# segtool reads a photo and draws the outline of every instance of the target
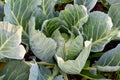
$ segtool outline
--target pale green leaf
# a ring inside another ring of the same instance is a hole
[[[49,69],[45,67],[40,65],[39,69],[40,71],[41,76],[43,76],[45,80],[48,80],[46,79],[50,80],[48,79],[50,77],[52,73],[51,73],[50,69]],[[40,80],[41,80],[41,79],[40,78]]]
[[[64,80],[62,75],[58,75],[60,76],[58,76],[53,80]]]
[[[12,61],[8,63],[7,64],[1,72],[0,70],[0,76],[3,76],[4,74],[4,79],[2,80],[28,80],[29,76],[29,70],[31,66],[31,64],[29,63],[27,63],[23,61]]]
[[[96,4],[98,0],[74,0],[74,4],[77,4],[86,6],[88,11],[91,11],[93,9]]]
[[[21,26],[16,26],[11,24],[7,22],[0,22],[0,57],[5,58],[3,57],[8,58],[19,59],[23,59],[26,52],[24,47],[21,45],[20,44],[21,42],[22,28]]]
[[[65,41],[58,29],[54,31],[52,35],[52,38],[56,41],[58,48],[57,46],[57,50],[56,54],[64,59],[65,59],[66,54],[65,53],[65,48],[64,50],[65,46],[64,48]]]
[[[16,25],[22,25],[23,27],[23,38],[22,38],[24,43],[28,43],[28,37],[29,39],[28,30],[28,22],[31,16],[32,15],[36,12],[37,8],[37,3],[38,5],[37,1],[31,0],[7,0],[7,2],[4,6],[4,11],[5,15],[4,20]]]
[[[111,5],[116,3],[120,3],[120,0],[105,0]]]
[[[41,27],[44,21],[45,19],[46,21],[46,18],[41,9],[39,7],[33,15],[35,17],[35,21],[36,25],[35,28],[41,30]],[[41,0],[39,0],[39,1],[40,1]]]
[[[94,52],[102,51],[104,48],[104,47],[110,40],[113,36],[114,34],[115,36],[115,32],[113,30],[111,33],[111,29],[113,25],[113,24],[110,17],[106,14],[105,13],[96,11],[97,12],[94,12],[90,13],[89,18],[87,22],[88,23],[85,23],[83,27],[84,37],[85,40],[88,40],[92,38],[93,44],[92,42],[92,47],[91,51]]]
[[[37,63],[36,63],[32,65],[31,69],[30,70],[29,80],[53,80],[54,79],[54,80],[62,80],[62,76],[56,76],[58,74],[58,70],[55,69],[55,70],[53,69],[53,75],[50,70],[41,65],[39,66],[37,65]],[[54,77],[56,78],[54,79]],[[58,69],[58,68],[57,68]],[[55,76],[56,76],[56,77]]]
[[[113,24],[113,28],[117,28],[119,31],[117,34],[118,35],[114,38],[116,39],[120,39],[120,15],[119,16],[120,12],[119,9],[120,11],[120,3],[118,3],[116,4],[111,5],[110,9],[109,9],[108,13],[112,20]]]
[[[0,75],[0,80],[3,80],[5,76],[5,75],[1,76]]]
[[[83,68],[85,64],[90,53],[91,47],[91,41],[86,41],[85,43],[85,47],[79,55],[75,60],[69,60],[65,61],[60,57],[56,55],[57,56],[55,56],[59,67],[60,67],[61,70],[69,74],[79,74]]]
[[[36,62],[35,65],[34,63],[30,69],[29,80],[38,80],[39,78],[39,72],[40,74],[39,69],[39,68]],[[41,80],[43,80],[42,78]]]
[[[35,65],[34,63],[30,69],[30,71],[29,80],[45,80],[45,78],[40,72],[40,70],[37,64],[36,62]]]
[[[80,27],[87,21],[88,17],[87,10],[84,6],[75,4],[76,5],[72,5],[68,4],[65,8],[65,10],[61,11],[59,17],[60,19],[65,21],[68,25],[71,30],[72,25],[73,26],[78,27]]]
[[[35,15],[36,21],[36,29],[42,30],[40,29],[43,27],[41,27],[44,21],[44,20],[55,17],[55,12],[54,7],[56,3],[56,0],[37,0],[38,7],[39,7],[33,15],[34,17]]]
[[[113,4],[110,8],[108,12],[108,13],[111,18],[113,22],[113,27],[118,28],[119,28],[120,31],[120,14],[119,16],[120,12],[119,9],[120,11],[120,3],[116,3],[118,4]]]
[[[42,10],[44,15],[45,15],[47,19],[49,18],[53,18],[54,16],[54,7],[56,3],[57,0],[42,0],[41,7]]]
[[[56,30],[52,35],[53,39],[57,42],[58,47],[57,48],[57,53],[56,54],[63,58],[64,60],[64,58],[69,59],[75,59],[79,54],[83,48],[83,38],[81,34],[79,32],[79,35],[75,36],[74,34],[69,31],[68,31],[70,35],[68,35],[64,33],[64,36],[65,35],[69,36],[67,40],[66,41],[66,37],[63,36],[63,33],[59,33],[61,32],[58,30]]]
[[[104,53],[96,63],[97,65],[98,70],[103,71],[109,72],[118,71],[120,70],[120,59],[119,61],[120,53],[120,44],[117,44],[119,45],[115,48]]]
[[[33,52],[36,56],[37,57],[42,60],[48,62],[53,62],[53,57],[56,51],[57,44],[56,43],[52,38],[49,38],[44,35],[45,34],[38,30],[35,30],[35,18],[31,18],[30,22],[29,23],[29,29],[30,41],[30,45]]]
[[[82,50],[83,48],[83,38],[81,34],[79,34],[79,35],[75,37],[75,36],[71,34],[71,36],[69,40],[65,43],[65,50],[67,59],[75,59],[79,54]]]

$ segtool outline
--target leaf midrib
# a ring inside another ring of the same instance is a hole
[[[7,39],[3,44],[4,45],[0,46],[0,51],[4,48],[7,43],[12,39],[10,38],[13,38],[17,32],[17,30],[13,35],[8,38]]]

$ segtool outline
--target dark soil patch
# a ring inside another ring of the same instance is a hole
[[[94,11],[98,11],[107,12],[109,10],[103,6],[101,2],[97,2],[97,3],[93,9],[92,8],[92,13]]]
[[[59,11],[64,10],[65,6],[68,4],[73,4],[73,2],[68,2],[70,3],[64,3],[61,5],[57,4],[56,6],[55,4],[55,11]]]

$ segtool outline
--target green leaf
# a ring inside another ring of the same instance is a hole
[[[77,36],[75,37],[72,33],[71,36],[69,40],[65,43],[65,50],[67,59],[75,59],[79,54],[82,50],[83,48],[83,38],[81,34],[80,34]]]
[[[4,5],[1,1],[0,3],[0,21],[2,21],[4,16]]]
[[[113,24],[113,28],[117,28],[119,31],[117,34],[118,35],[114,38],[119,39],[120,39],[120,15],[119,16],[120,12],[119,9],[120,11],[120,3],[118,3],[116,4],[111,5],[110,9],[109,9],[108,13],[112,20]]]
[[[62,35],[64,33],[60,33],[60,31],[59,30],[55,30],[57,31],[53,32],[52,36],[55,41],[56,41],[58,46],[57,49],[57,53],[56,54],[63,58],[70,59],[75,59],[79,54],[82,50],[83,48],[83,38],[80,32],[79,35],[75,36],[74,34],[69,31],[68,31],[70,35],[70,36],[66,42],[65,36],[64,38]]]
[[[38,1],[37,4],[38,2],[38,7],[39,7],[33,15],[34,17],[35,15],[36,21],[36,29],[42,30],[41,29],[41,27],[44,21],[44,20],[49,19],[55,17],[55,12],[54,7],[56,3],[56,0],[36,0]]]
[[[97,65],[98,70],[102,71],[109,72],[119,71],[120,69],[120,59],[119,61],[120,53],[120,44],[117,44],[119,45],[115,48],[104,53],[96,63]]]
[[[68,4],[65,8],[65,10],[61,11],[59,17],[60,19],[65,21],[68,25],[71,30],[72,25],[73,26],[78,27],[80,27],[87,21],[88,17],[87,10],[84,6],[75,4],[76,5],[72,5]]]
[[[96,4],[98,0],[74,0],[74,4],[77,4],[86,6],[88,11],[91,11],[93,9]]]
[[[111,29],[113,25],[110,17],[106,14],[105,13],[96,11],[97,12],[94,12],[90,13],[89,18],[87,22],[88,23],[85,23],[83,27],[84,37],[85,40],[88,40],[92,38],[93,44],[92,42],[92,47],[91,51],[94,52],[102,51],[103,50],[105,45],[110,41],[113,36],[114,34],[115,36],[115,32],[113,31],[111,31]]]
[[[30,70],[29,80],[45,80],[45,77],[42,75],[38,66],[36,62],[35,64],[33,64]]]
[[[28,29],[28,22],[31,16],[32,15],[36,12],[37,8],[37,3],[38,5],[37,1],[31,0],[7,0],[7,2],[4,6],[4,11],[5,15],[4,20],[16,25],[22,25],[23,27],[23,38],[22,38],[24,43],[27,43],[27,45],[29,40]]]
[[[40,8],[39,7],[33,15],[35,17],[35,21],[36,25],[35,28],[41,30],[41,27],[44,21],[45,19],[46,21],[46,16],[45,16]],[[39,1],[40,1],[41,0],[39,0]]]
[[[42,26],[42,30],[40,30],[44,32],[46,36],[50,37],[55,30],[62,27],[67,27],[68,25],[63,21],[58,18],[53,18],[45,21],[44,22]]]
[[[65,48],[64,50],[65,46],[64,48],[65,41],[58,29],[54,31],[52,35],[52,38],[56,41],[58,48],[57,46],[57,50],[56,54],[64,59],[65,59],[65,54],[66,56],[65,52]]]
[[[120,0],[105,0],[111,5],[116,3],[120,3]]]
[[[30,41],[30,45],[32,50],[36,57],[37,57],[42,60],[46,62],[53,62],[53,57],[56,51],[57,44],[56,43],[52,38],[48,38],[44,35],[45,34],[38,30],[35,30],[35,18],[31,18],[30,22],[29,23],[29,29]]]
[[[118,4],[113,4],[110,8],[108,12],[108,13],[111,18],[113,22],[113,27],[118,28],[119,28],[120,31],[120,22],[119,24],[120,20],[120,14],[119,16],[120,12],[119,9],[120,11],[120,3],[116,3]]]
[[[53,80],[64,80],[62,75],[58,75],[60,76],[58,76]]]
[[[29,64],[31,63],[27,63],[23,61],[12,61],[10,62],[6,65],[2,71],[0,71],[0,76],[3,76],[4,74],[4,79],[2,80],[28,80],[29,76],[29,70],[31,65]]]
[[[5,76],[5,75],[1,76],[0,75],[0,80],[3,80]]]
[[[34,63],[30,69],[29,80],[38,80],[39,78],[39,72],[40,74],[39,69],[39,68],[36,62],[35,65]],[[42,78],[41,80],[43,80]]]
[[[44,15],[45,15],[47,19],[49,18],[53,18],[54,16],[54,7],[56,3],[57,0],[42,0],[41,7],[42,10]]]
[[[82,70],[80,74],[90,77],[92,80],[105,80],[105,77],[98,73],[97,73],[97,70],[93,70],[93,71],[90,70]],[[94,72],[94,73],[91,72]],[[94,74],[95,73],[95,74]]]
[[[29,80],[62,80],[63,79],[62,76],[56,76],[58,74],[58,70],[55,69],[55,70],[53,70],[53,75],[50,70],[41,65],[39,67],[36,62],[36,63],[32,65],[31,69],[30,70]],[[54,77],[56,78],[54,79]],[[57,73],[56,72],[57,72]],[[56,77],[55,76],[56,76]]]
[[[19,59],[23,59],[26,52],[24,47],[21,45],[20,44],[21,42],[22,28],[21,26],[16,26],[11,24],[7,22],[0,22],[0,59],[5,57],[8,58]]]
[[[60,67],[61,70],[69,74],[79,74],[83,68],[85,64],[90,53],[91,47],[91,41],[86,41],[85,43],[85,47],[79,55],[75,60],[69,60],[65,61],[60,57],[56,55],[57,56],[55,56],[59,67]]]

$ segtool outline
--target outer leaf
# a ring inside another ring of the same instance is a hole
[[[0,2],[0,21],[2,21],[4,16],[4,6],[2,2]]]
[[[80,5],[70,5],[70,4],[66,6],[65,9],[66,10],[61,11],[59,17],[60,19],[65,21],[68,25],[70,28],[70,30],[72,26],[81,27],[83,24],[84,23],[87,21],[88,17],[87,10],[84,6]]]
[[[87,23],[85,23],[83,28],[84,34],[85,41],[86,40],[88,40],[92,38],[93,41],[92,46],[92,50],[90,51],[95,52],[102,51],[103,50],[105,45],[109,42],[112,36],[116,34],[113,33],[109,34],[113,25],[111,19],[107,14],[100,12],[96,12],[98,11],[90,13],[90,15]]]
[[[58,75],[60,76],[58,76],[53,80],[64,80],[62,75]]]
[[[3,80],[5,76],[5,75],[1,76],[0,75],[0,80]]]
[[[69,74],[79,74],[84,66],[86,62],[90,52],[91,47],[91,43],[92,42],[88,41],[86,42],[85,43],[85,48],[83,50],[75,60],[71,60],[65,61],[60,57],[56,55],[56,58],[58,65],[62,71],[63,71]]]
[[[51,72],[49,69],[44,67],[45,66],[40,66],[40,72],[41,76],[43,76],[45,80],[48,80],[46,79],[50,80],[48,79],[50,77],[52,73]],[[41,80],[41,79],[40,78],[40,80]]]
[[[37,64],[35,64],[37,63],[33,64],[30,70],[29,80],[47,80],[53,80],[53,78],[55,78],[52,76],[55,76],[57,75],[53,75],[51,73],[51,71],[43,66],[40,65],[40,70]],[[63,79],[62,76],[58,76],[54,79],[55,80],[62,80]],[[51,75],[52,77],[52,79],[51,78],[50,79]],[[54,70],[53,73],[54,74]],[[55,71],[56,73],[56,70]]]
[[[120,3],[120,0],[105,0],[111,5],[116,3]]]
[[[77,4],[86,6],[88,11],[90,11],[96,4],[98,0],[74,0],[74,4]]]
[[[113,49],[108,51],[102,55],[100,59],[97,61],[97,66],[98,70],[103,71],[111,72],[120,70],[120,59],[119,61],[120,53],[120,45],[119,43],[117,47]]]
[[[33,64],[30,70],[29,80],[45,80],[44,76],[41,74],[38,66],[36,62],[35,64]]]
[[[37,30],[35,30],[35,19],[33,18],[32,17],[29,23],[29,28],[30,42],[31,48],[34,53],[36,56],[37,57],[42,60],[48,62],[53,62],[53,57],[55,53],[57,45],[55,41],[51,38],[47,38],[43,33]]]
[[[29,80],[38,80],[39,76],[39,69],[37,64],[33,64],[31,68],[30,69]],[[43,80],[42,78],[41,80]]]
[[[40,30],[42,25],[44,21],[45,19],[46,21],[46,16],[45,16],[40,8],[38,8],[34,14],[33,16],[35,17],[36,21],[35,20],[36,24],[36,29],[39,29]],[[40,1],[42,0],[38,0]],[[39,1],[39,3],[40,3],[40,2]]]
[[[119,16],[120,12],[119,9],[120,11],[120,3],[118,3],[116,4],[111,5],[110,9],[109,9],[108,13],[111,18],[113,22],[113,28],[117,28],[119,31],[116,37],[118,39],[120,39],[120,14]],[[115,0],[115,1],[116,1],[117,0]]]
[[[37,9],[37,3],[38,5],[37,1],[31,0],[7,0],[7,2],[4,7],[4,11],[5,15],[4,20],[16,25],[22,25],[23,27],[23,41],[24,43],[28,43],[28,37],[29,39],[28,30],[28,22],[32,14],[34,14]]]
[[[7,22],[0,22],[0,57],[2,58],[6,57],[7,58],[19,59],[23,59],[24,56],[26,52],[23,46],[19,44],[21,43],[22,28],[21,26],[15,26]]]
[[[32,15],[36,17],[36,28],[41,30],[41,27],[44,21],[44,20],[55,17],[54,13],[55,15],[55,12],[54,7],[56,3],[56,0],[37,0],[37,3],[39,7],[36,11],[34,15]]]
[[[57,0],[42,0],[41,7],[43,12],[47,19],[48,18],[53,18],[54,16],[54,7],[56,3]]]
[[[120,11],[120,3],[117,4],[113,4],[110,8],[108,12],[108,13],[111,18],[113,22],[113,26],[117,28],[119,28],[120,31],[120,15],[119,15],[120,13],[119,9]],[[114,1],[115,0],[113,0],[113,1]]]
[[[29,70],[31,65],[25,62],[21,61],[12,61],[8,63],[0,73],[0,76],[6,75],[5,76],[3,80],[28,80],[29,74]]]

